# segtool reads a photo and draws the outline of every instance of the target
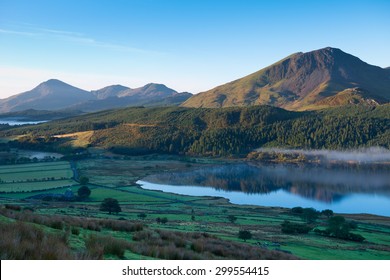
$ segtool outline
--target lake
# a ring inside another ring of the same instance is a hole
[[[19,125],[34,124],[43,123],[48,121],[23,121],[19,120],[5,119],[0,119],[0,124],[7,124],[13,126]]]
[[[318,210],[330,209],[338,213],[365,213],[386,216],[390,216],[390,164],[364,164],[360,165],[334,164],[325,165],[303,164],[299,165],[291,164],[263,164],[241,163],[195,169],[181,172],[168,172],[149,176],[137,182],[145,189],[157,190],[185,195],[200,196],[215,196],[227,198],[231,203],[266,206],[276,206],[292,208],[297,206],[306,207],[312,207]]]

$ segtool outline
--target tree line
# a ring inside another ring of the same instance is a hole
[[[121,154],[135,155],[151,153],[162,153],[219,156],[244,156],[256,148],[265,147],[280,147],[314,149],[344,149],[368,146],[377,146],[390,147],[390,116],[387,112],[390,106],[384,105],[377,108],[366,107],[335,109],[316,112],[292,112],[268,106],[256,106],[213,109],[167,107],[169,108],[129,108],[98,113],[31,126],[20,127],[1,131],[0,137],[20,134],[27,135],[11,143],[11,146],[60,151],[68,153],[72,152],[73,147],[70,139],[53,137],[54,135],[89,130],[95,130],[89,145],[105,148]]]

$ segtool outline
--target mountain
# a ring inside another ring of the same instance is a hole
[[[181,105],[185,107],[222,107],[256,105],[270,105],[292,110],[299,110],[316,109],[349,104],[370,104],[385,103],[390,101],[390,75],[388,70],[365,63],[358,58],[344,52],[339,49],[327,47],[322,49],[310,52],[293,54],[268,67],[242,78],[217,87],[208,91],[196,94]]]
[[[149,97],[161,97],[165,96],[165,97],[178,93],[174,90],[169,88],[162,84],[150,83],[142,87],[134,89],[129,89],[121,93],[117,96],[122,97],[127,97],[131,96],[135,97],[136,96],[140,98]]]
[[[39,110],[48,110],[52,111],[61,110],[65,110],[73,112],[83,111],[84,112],[92,112],[101,110],[132,106],[156,106],[179,105],[193,95],[186,92],[180,93],[161,84],[150,83],[142,87],[133,89],[120,85],[113,85],[105,87],[101,89],[89,92],[75,87],[58,80],[52,79],[40,84],[32,90],[0,100],[0,113],[22,111],[30,109]]]
[[[162,84],[150,83],[142,87],[134,89],[129,89],[120,93],[118,96],[119,97],[129,104],[141,105],[148,106],[160,106],[175,105],[179,105],[185,101],[193,95],[187,92],[183,92],[179,93],[173,89],[169,88]]]
[[[192,96],[193,95],[187,92],[180,93],[162,84],[149,83],[145,86],[133,89],[117,85],[107,87],[93,92],[98,99],[99,100],[92,100],[71,106],[67,109],[80,110],[87,112],[93,112],[102,110],[132,106],[158,106],[179,105]]]
[[[29,109],[42,110],[56,110],[64,108],[77,103],[83,102],[95,98],[93,94],[87,91],[75,87],[58,80],[52,79],[38,85],[38,86],[31,90],[0,100],[0,112],[20,111]]]
[[[97,99],[105,99],[111,97],[115,97],[123,91],[127,90],[130,88],[120,85],[111,85],[98,90],[92,91],[90,92],[95,95]]]

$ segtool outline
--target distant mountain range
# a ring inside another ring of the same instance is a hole
[[[151,83],[139,88],[132,89],[121,85],[113,85],[94,91],[86,91],[55,79],[52,79],[40,84],[32,90],[15,95],[5,99],[0,100],[0,113],[22,111],[30,109],[39,110],[49,110],[51,111],[58,110],[92,112],[101,110],[131,106],[156,106],[179,105],[191,96],[192,94],[185,92],[180,93],[161,84],[157,84]]]
[[[390,68],[385,69],[365,63],[358,58],[335,48],[326,48],[306,53],[297,53],[289,56],[274,64],[259,71],[242,78],[214,88],[208,91],[197,94],[185,101],[182,106],[189,107],[222,107],[256,105],[270,105],[291,110],[302,110],[317,109],[352,104],[365,104],[374,105],[390,102]]]
[[[358,58],[344,52],[339,49],[329,47],[310,52],[293,54],[272,65],[240,79],[228,83],[194,95],[187,92],[180,93],[161,84],[150,83],[142,87],[133,89],[120,85],[114,85],[93,91],[86,91],[54,79],[42,83],[32,90],[0,100],[0,113],[22,111],[30,109],[39,110],[62,110],[74,112],[93,112],[102,110],[132,106],[166,106],[201,107],[212,108],[257,105],[268,105],[296,111],[321,109],[353,104],[364,104],[372,106],[390,102],[390,68],[382,68],[365,63]]]

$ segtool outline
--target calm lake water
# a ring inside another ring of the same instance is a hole
[[[32,124],[36,124],[46,122],[48,121],[22,121],[16,120],[4,119],[0,119],[0,124],[8,124],[12,126],[19,125]]]
[[[330,209],[338,213],[366,213],[386,216],[390,216],[390,165],[339,165],[335,166],[297,165],[283,165],[279,164],[271,165],[236,164],[230,165],[202,168],[184,172],[174,172],[151,175],[138,182],[145,189],[149,189],[180,194],[198,196],[213,196],[224,197],[236,204],[243,204],[267,206],[296,207],[312,207],[318,210]]]

